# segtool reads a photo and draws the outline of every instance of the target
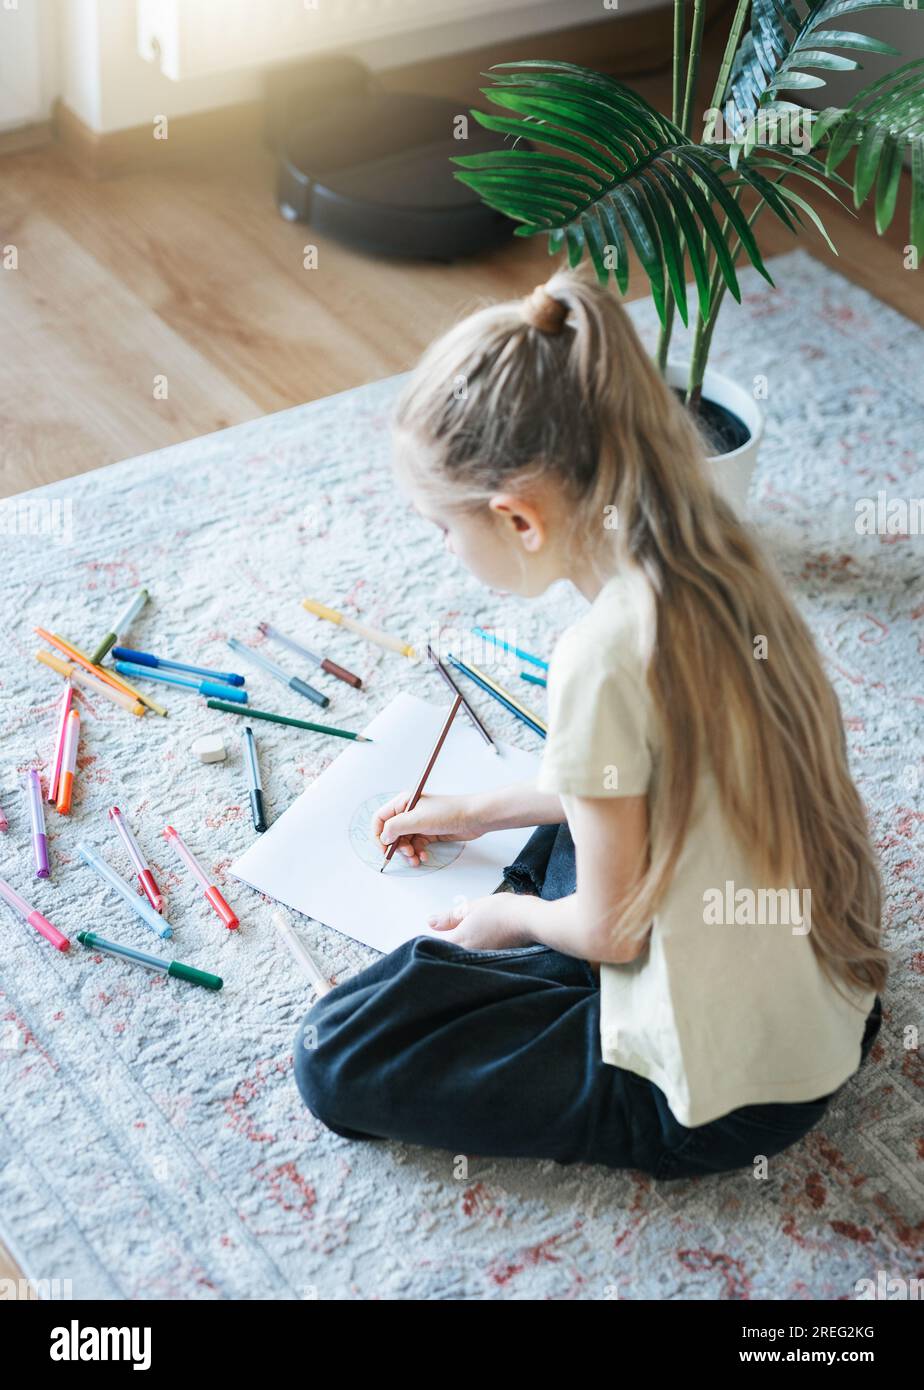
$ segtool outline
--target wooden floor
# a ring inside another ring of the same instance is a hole
[[[19,269],[0,273],[0,496],[13,493],[408,369],[430,339],[479,296],[506,297],[525,292],[550,272],[544,241],[517,239],[493,254],[449,266],[388,261],[358,255],[280,219],[273,202],[274,160],[255,137],[249,144],[196,167],[142,171],[106,181],[86,180],[56,145],[0,157],[0,243],[18,247]],[[907,237],[907,188],[889,234],[878,239],[866,209],[859,220],[818,193],[840,258],[833,257],[813,228],[802,236],[801,245],[901,311],[911,312],[919,275],[902,268],[902,249]],[[757,227],[765,255],[790,250],[796,239],[766,213]],[[664,110],[669,104],[669,77],[657,74],[633,80],[633,85]],[[319,239],[319,268],[303,269],[303,246]],[[633,267],[631,298],[647,290],[643,275]],[[154,396],[157,376],[167,378],[167,400]]]
[[[106,181],[86,180],[56,145],[0,156],[0,244],[18,247],[19,269],[0,272],[0,497],[406,370],[432,337],[480,297],[508,297],[526,292],[551,271],[544,241],[518,239],[491,255],[449,266],[392,262],[360,256],[281,220],[273,204],[274,160],[257,138],[198,166],[139,171]],[[919,275],[902,267],[908,225],[906,185],[890,232],[878,239],[868,209],[858,219],[818,193],[814,199],[841,254],[835,258],[812,229],[798,243],[886,302],[924,323]],[[631,78],[631,85],[662,110],[669,110],[670,77],[666,70]],[[757,226],[765,256],[790,250],[797,242],[766,214]],[[459,93],[486,67],[485,54],[455,61]],[[710,89],[719,60],[714,39],[704,62],[703,91]],[[302,269],[303,246],[319,241],[319,269]],[[0,1277],[16,1277],[16,1266],[0,1245]],[[634,266],[630,298],[646,293],[646,281]],[[155,399],[154,379],[167,377],[168,399]],[[391,86],[407,83],[407,74],[396,74]],[[561,49],[556,56],[590,61]]]

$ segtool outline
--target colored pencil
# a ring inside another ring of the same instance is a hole
[[[533,726],[538,733],[547,734],[547,727],[543,720],[528,707],[523,704],[504,687],[478,668],[469,663],[463,662],[451,654],[446,653],[451,663],[471,678],[482,684],[484,688],[507,706],[522,719]]]
[[[450,730],[454,719],[463,701],[462,693],[457,693],[419,779],[404,808],[404,813],[412,811],[418,802],[440,751]],[[398,841],[396,840],[386,847],[384,862],[379,873],[384,871],[396,851]]]
[[[506,650],[511,652],[521,659],[548,671],[549,666],[548,662],[531,654],[485,630],[479,627],[471,628],[473,634],[483,638]]]
[[[494,754],[498,754],[498,749],[490,734],[470,704],[459,689],[450,673],[428,643],[426,649],[428,657],[438,672],[454,694],[461,697],[463,707],[477,730]]]
[[[369,737],[362,734],[300,719],[246,707],[233,705],[221,700],[210,699],[206,701],[207,707],[229,713],[241,715],[249,719],[260,719],[284,725],[363,742],[373,742]]]
[[[454,656],[448,658],[453,666],[477,685],[481,685],[482,691],[489,695],[513,714],[542,738],[546,738],[546,728],[532,717],[502,695],[480,675],[476,677],[474,671]]]
[[[521,678],[529,683],[543,688],[547,687],[547,680],[528,672],[522,671],[520,674]]]

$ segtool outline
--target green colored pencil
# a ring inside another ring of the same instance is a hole
[[[207,699],[207,707],[233,714],[244,715],[251,719],[258,719],[357,741],[371,742],[374,741],[362,734],[274,713],[257,710],[247,705],[240,706],[217,699]]]

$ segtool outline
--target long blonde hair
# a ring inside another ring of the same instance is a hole
[[[708,762],[728,826],[741,840],[763,880],[811,889],[811,940],[818,962],[832,981],[879,992],[885,984],[889,957],[880,944],[881,883],[862,802],[850,775],[840,709],[811,634],[749,530],[713,489],[698,427],[658,372],[615,294],[572,271],[560,270],[545,285],[546,292],[568,308],[562,332],[542,332],[524,317],[522,300],[490,305],[463,319],[428,348],[402,393],[395,419],[396,436],[413,438],[427,476],[417,479],[462,507],[476,508],[513,483],[542,476],[556,479],[578,526],[599,532],[605,507],[616,507],[612,559],[641,568],[654,593],[657,621],[647,679],[664,734],[660,766],[650,792],[652,832],[648,867],[619,918],[620,935],[645,932],[671,881],[689,827],[700,770]],[[768,659],[755,660],[754,640],[766,638]]]

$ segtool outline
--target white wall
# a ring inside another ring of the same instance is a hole
[[[55,31],[43,0],[16,0],[15,7],[9,7],[9,0],[0,0],[0,130],[13,129],[47,119],[57,93],[58,75]]]
[[[262,72],[256,68],[173,81],[138,54],[136,0],[45,0],[60,16],[60,85],[64,101],[93,131],[108,132],[150,123],[155,115],[180,116],[258,98],[263,93]],[[610,15],[615,24],[621,16],[666,4],[666,0],[620,0],[615,12],[607,8],[613,0],[497,0],[496,12],[470,21],[442,25],[433,29],[370,42],[346,44],[342,50],[357,56],[374,69],[400,65],[422,58],[477,48],[496,40],[552,31],[585,22],[598,22]],[[670,48],[669,18],[665,35],[665,54]],[[274,0],[253,0],[254,5],[269,6]],[[183,0],[184,4],[195,5],[198,0]]]
[[[57,95],[94,131],[108,132],[149,123],[155,115],[178,116],[259,98],[263,90],[261,69],[253,68],[173,82],[138,54],[136,0],[15,0],[16,9],[7,9],[10,0],[0,0],[0,131],[46,118]],[[426,56],[468,50],[504,38],[551,31],[568,25],[610,17],[617,24],[620,16],[665,4],[665,0],[619,0],[616,11],[606,8],[606,0],[500,0],[496,12],[473,22],[444,25],[435,30],[371,43],[350,45],[348,49],[374,69],[415,61]],[[924,10],[889,10],[853,15],[851,27],[881,37],[901,48],[906,58],[924,55]],[[881,73],[895,60],[855,54],[865,64],[862,73],[828,75],[827,87],[806,92],[805,98],[814,105],[843,104],[857,88]],[[670,51],[670,14],[665,15],[665,55]],[[529,56],[521,44],[517,46],[516,56]],[[263,8],[274,0],[252,0]],[[185,5],[196,5],[200,0],[182,0]]]

